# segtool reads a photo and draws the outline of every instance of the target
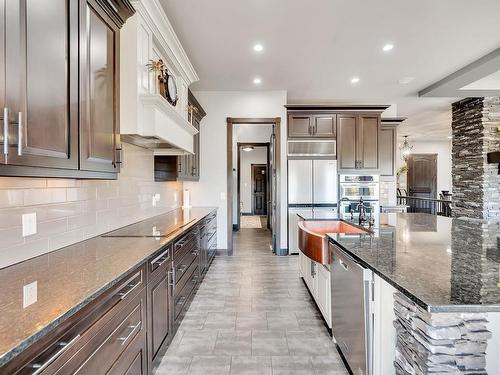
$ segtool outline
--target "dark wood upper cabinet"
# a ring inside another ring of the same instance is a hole
[[[117,139],[119,133],[117,117],[118,113],[118,64],[119,30],[110,17],[91,0],[81,1],[80,18],[80,76],[80,96],[81,100],[80,121],[80,168],[84,170],[110,172],[115,171],[118,167],[116,160]]]
[[[358,116],[358,133],[357,146],[358,160],[360,165],[359,168],[366,170],[371,170],[378,169],[378,153],[379,133],[380,121],[379,116]]]
[[[129,0],[53,0],[37,1],[33,0],[15,1],[0,0],[0,102],[2,123],[0,139],[2,146],[0,161],[0,175],[19,176],[89,178],[115,178],[119,170],[117,162],[117,142],[119,129],[118,106],[118,47],[119,29],[134,10]],[[8,134],[8,147],[4,148],[6,134]]]
[[[1,18],[5,24],[2,53],[2,84],[1,104],[4,114],[8,114],[8,150],[2,150],[4,162],[10,165],[78,169],[78,48],[78,3],[68,0],[51,0],[49,1],[5,1],[1,7],[4,14]]]
[[[337,146],[338,152],[339,170],[343,171],[350,170],[378,170],[379,166],[379,139],[380,119],[379,115],[343,115],[338,115],[338,129]]]
[[[313,136],[319,138],[323,137],[328,138],[332,138],[336,136],[336,114],[331,114],[329,115],[313,115]]]
[[[356,169],[358,164],[357,161],[356,146],[357,140],[356,136],[357,116],[353,115],[339,115],[338,120],[337,154],[339,170]]]
[[[299,114],[289,114],[288,119],[288,138],[335,138],[336,134],[336,114]]]
[[[311,122],[311,116],[309,115],[290,114],[288,117],[288,138],[300,138],[309,137],[312,135]]]

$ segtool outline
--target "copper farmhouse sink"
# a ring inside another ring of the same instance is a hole
[[[311,259],[319,263],[327,265],[331,263],[331,258],[328,246],[328,241],[325,235],[329,233],[358,234],[364,234],[369,233],[363,229],[339,220],[333,221],[299,221],[298,240],[298,246],[302,253]]]

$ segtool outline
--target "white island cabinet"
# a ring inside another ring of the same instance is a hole
[[[312,260],[305,255],[299,250],[299,266],[300,274],[314,299],[328,326],[331,328],[331,297],[330,276],[330,272],[327,267]]]

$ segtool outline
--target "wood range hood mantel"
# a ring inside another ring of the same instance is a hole
[[[123,25],[120,42],[120,53],[122,64],[120,69],[121,131],[121,140],[142,147],[152,149],[159,155],[173,155],[194,154],[194,137],[199,130],[188,121],[188,88],[198,77],[162,7],[159,0],[131,1],[137,12]],[[173,77],[177,87],[177,103],[173,105],[159,94],[158,76],[150,68],[151,61],[163,60],[169,75]]]
[[[147,94],[139,96],[139,120],[137,124],[137,134],[122,134],[122,140],[144,147],[158,150],[158,154],[165,152],[172,154],[193,153],[193,136],[199,133],[198,129],[190,123],[181,115],[174,108],[166,99],[157,94]]]

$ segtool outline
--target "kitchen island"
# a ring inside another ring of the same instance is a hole
[[[397,334],[395,368],[397,374],[416,373],[488,373],[500,373],[499,354],[500,326],[500,226],[481,221],[462,218],[453,219],[434,215],[418,214],[381,214],[381,226],[373,233],[359,235],[329,234],[330,240],[363,267],[369,269],[397,290],[394,296],[395,327]]]
[[[327,235],[332,247],[339,249],[363,268],[373,272],[373,301],[370,308],[373,315],[372,342],[373,374],[399,374],[454,373],[495,374],[500,373],[500,251],[500,226],[470,219],[454,219],[425,214],[390,214],[380,214],[380,225],[365,234],[353,234],[333,233]],[[344,303],[332,297],[333,315],[335,304]],[[324,269],[332,270],[336,259],[332,252],[332,265]],[[318,220],[313,217],[302,217],[301,220]],[[336,285],[332,279],[332,292]],[[331,220],[337,219],[332,215]]]

